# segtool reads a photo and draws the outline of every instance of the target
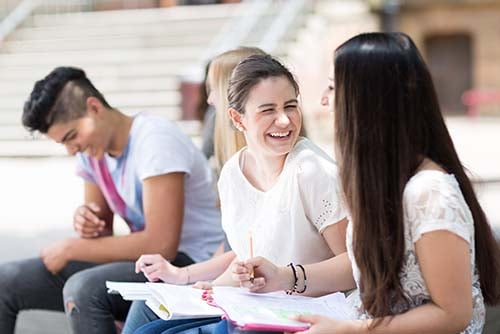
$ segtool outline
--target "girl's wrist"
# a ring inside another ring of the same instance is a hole
[[[280,278],[279,289],[284,291],[289,290],[294,286],[295,279],[293,273],[290,268],[288,266],[284,267],[279,267],[278,270],[278,277]]]
[[[181,268],[180,269],[182,273],[181,277],[181,282],[180,284],[186,285],[191,283],[190,270],[189,265]]]

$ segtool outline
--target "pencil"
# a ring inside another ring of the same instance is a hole
[[[248,234],[249,240],[249,258],[253,258],[253,240],[251,231],[250,230]],[[253,266],[250,272],[250,282],[254,283],[253,282],[254,278],[254,273]]]

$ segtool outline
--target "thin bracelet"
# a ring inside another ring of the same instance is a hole
[[[189,265],[185,267],[184,268],[186,269],[187,279],[186,285],[190,283],[190,274]]]
[[[305,292],[307,288],[307,279],[304,267],[300,264],[297,264],[297,268],[298,267],[302,270],[304,281],[303,289],[301,291],[295,290],[295,292],[301,294]]]
[[[293,273],[294,279],[294,283],[292,289],[285,290],[286,294],[290,295],[294,293],[297,289],[297,285],[298,279],[295,267],[293,264],[294,263],[289,263],[287,266],[291,268]]]

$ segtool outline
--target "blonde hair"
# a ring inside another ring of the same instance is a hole
[[[214,153],[217,169],[219,172],[223,165],[229,158],[247,144],[242,133],[234,129],[228,114],[228,103],[227,92],[229,80],[232,72],[239,62],[252,55],[265,55],[266,53],[260,49],[255,47],[241,47],[222,53],[213,59],[210,64],[208,74],[210,90],[214,90],[217,94],[214,134]]]

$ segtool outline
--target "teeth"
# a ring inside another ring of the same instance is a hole
[[[269,134],[273,137],[285,137],[289,135],[290,131],[287,132],[281,133],[278,132],[272,133]]]

